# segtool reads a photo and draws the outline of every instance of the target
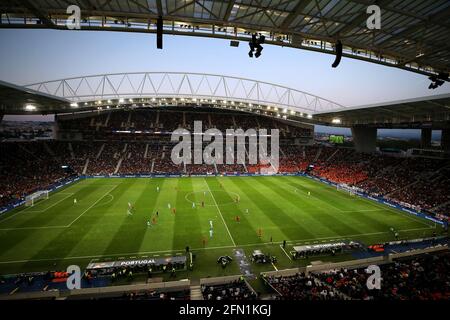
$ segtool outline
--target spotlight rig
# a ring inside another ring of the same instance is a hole
[[[262,44],[265,42],[265,37],[264,35],[260,35],[258,39],[256,34],[254,34],[252,35],[252,39],[249,43],[250,50],[248,54],[251,59],[254,55],[257,59],[261,55],[263,48],[261,45]]]
[[[434,75],[429,77],[429,78],[432,82],[429,86],[428,88],[433,90],[436,89],[441,86],[447,81],[450,81],[448,73],[439,73],[438,75]]]

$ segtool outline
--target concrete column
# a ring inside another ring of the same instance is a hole
[[[431,147],[432,131],[432,129],[430,128],[425,128],[421,129],[421,148],[424,149]]]
[[[446,153],[450,154],[450,129],[443,129],[442,132],[441,141],[441,145],[443,149]]]
[[[56,140],[60,140],[61,138],[61,136],[59,128],[59,120],[57,115],[55,115],[55,120],[53,126],[53,138]]]
[[[353,139],[354,144],[357,152],[371,153],[376,151],[377,128],[355,127],[351,128]]]
[[[0,114],[0,123],[1,123],[4,115],[1,111]]]

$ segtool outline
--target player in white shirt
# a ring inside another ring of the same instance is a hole
[[[76,204],[77,204],[77,200],[78,199],[74,198],[73,203]]]
[[[168,203],[168,209],[171,209],[171,205],[172,204]]]
[[[212,220],[209,221],[210,225],[210,229],[213,229],[213,224]]]
[[[196,207],[195,202],[192,202],[192,208],[195,208]]]
[[[214,237],[213,236],[213,229],[211,229],[209,230],[210,238]]]
[[[158,185],[156,189],[158,193],[160,190],[159,186]]]

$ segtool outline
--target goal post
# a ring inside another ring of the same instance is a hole
[[[336,186],[336,190],[339,191],[343,191],[347,193],[351,196],[355,196],[356,195],[356,191],[355,189],[351,187],[346,184],[337,184]]]
[[[42,190],[26,196],[25,201],[25,206],[33,206],[40,200],[49,198],[49,191],[47,190]]]

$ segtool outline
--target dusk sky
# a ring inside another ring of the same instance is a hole
[[[437,90],[428,90],[430,81],[424,76],[402,70],[360,61],[344,58],[337,69],[330,68],[334,58],[330,55],[274,46],[265,45],[262,56],[258,59],[250,59],[247,54],[249,45],[242,42],[238,48],[229,47],[229,40],[224,40],[164,35],[164,50],[156,49],[155,35],[113,32],[36,30],[8,30],[2,29],[0,33],[1,48],[0,53],[0,80],[22,85],[49,80],[84,75],[121,72],[160,71],[200,72],[242,77],[275,83],[311,93],[347,106],[355,106],[446,93],[450,93],[450,85],[446,84]]]

